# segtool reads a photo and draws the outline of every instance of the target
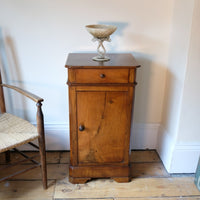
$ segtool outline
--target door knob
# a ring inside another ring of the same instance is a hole
[[[105,78],[105,74],[100,74],[101,79],[102,78]]]
[[[85,128],[84,125],[80,125],[79,127],[79,131],[84,131]]]

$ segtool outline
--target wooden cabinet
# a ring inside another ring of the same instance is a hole
[[[131,54],[109,54],[110,61],[106,62],[97,62],[92,60],[93,54],[69,54],[66,65],[68,69],[69,102],[70,124],[70,156],[69,179],[71,183],[84,183],[92,178],[103,178],[110,177],[119,182],[125,182],[129,181],[130,170],[129,165],[130,141],[130,130],[134,90],[136,84],[135,80],[136,74],[136,70],[139,66]]]

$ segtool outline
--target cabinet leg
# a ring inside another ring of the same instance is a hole
[[[117,182],[120,183],[128,182],[132,179],[129,177],[113,177],[112,179]]]
[[[92,179],[90,178],[81,178],[69,177],[69,182],[73,184],[83,184]]]

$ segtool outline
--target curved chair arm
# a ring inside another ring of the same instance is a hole
[[[9,88],[14,90],[29,98],[37,103],[41,102],[44,100],[42,98],[33,94],[18,87],[11,85],[5,84],[1,84],[1,86]]]
[[[44,126],[44,122],[43,113],[41,108],[43,99],[35,95],[20,88],[12,85],[4,84],[0,84],[0,87],[6,87],[14,90],[27,97],[36,102],[37,110],[36,118],[37,122],[37,129],[39,137],[38,138],[39,148],[41,159],[41,165],[43,181],[43,185],[44,189],[47,189],[47,175],[46,162],[45,139]]]

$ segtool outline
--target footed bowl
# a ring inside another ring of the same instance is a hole
[[[87,25],[86,28],[88,32],[96,38],[106,38],[110,36],[117,28],[116,26],[112,25],[105,25],[97,24],[95,25]]]

